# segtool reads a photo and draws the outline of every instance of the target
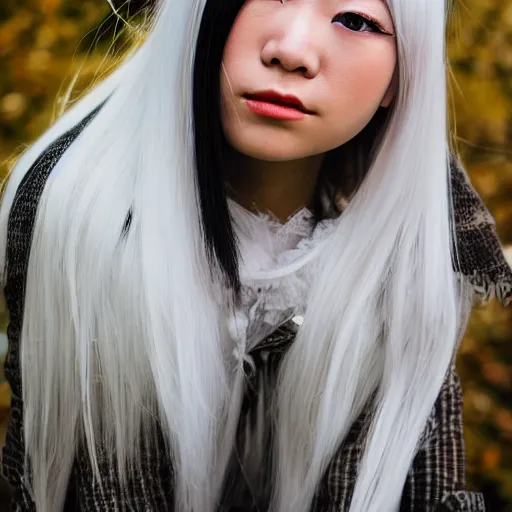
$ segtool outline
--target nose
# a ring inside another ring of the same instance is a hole
[[[308,78],[312,78],[318,74],[320,66],[320,57],[318,53],[315,49],[314,40],[311,23],[308,19],[310,17],[302,15],[296,16],[292,19],[288,18],[284,20],[282,28],[278,29],[276,34],[268,40],[262,49],[261,54],[261,59],[265,66],[270,67],[279,67],[288,72],[293,72],[302,74]]]

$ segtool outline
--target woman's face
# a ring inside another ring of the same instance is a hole
[[[247,0],[241,10],[229,35],[224,52],[221,74],[221,110],[223,129],[228,141],[236,150],[250,157],[271,161],[293,160],[323,153],[343,144],[359,133],[367,124],[380,106],[389,106],[395,90],[394,73],[397,59],[392,19],[385,0],[286,0]]]

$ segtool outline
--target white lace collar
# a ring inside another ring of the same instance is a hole
[[[253,214],[230,200],[230,209],[233,217],[236,234],[239,240],[241,255],[241,277],[242,281],[241,304],[229,320],[229,331],[237,346],[235,353],[238,359],[245,359],[248,352],[278,327],[295,316],[303,316],[310,287],[310,274],[306,267],[284,277],[262,282],[249,279],[245,277],[263,271],[276,270],[287,264],[291,263],[311,250],[334,226],[334,220],[325,220],[315,225],[313,214],[305,208],[295,214],[284,224],[264,214]]]

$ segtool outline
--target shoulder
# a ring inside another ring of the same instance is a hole
[[[65,152],[78,137],[100,110],[101,104],[80,121],[48,144],[39,154],[31,157],[33,161],[27,165],[26,159],[22,158],[9,177],[4,189],[0,204],[0,266],[2,277],[2,284],[6,284],[10,255],[14,253],[19,254],[19,247],[14,247],[13,241],[21,242],[24,238],[31,237],[39,200],[49,175]]]
[[[502,304],[506,306],[512,303],[512,271],[505,258],[501,244],[496,231],[494,219],[474,188],[459,160],[452,156],[450,167],[450,178],[454,227],[454,239],[453,262],[455,271],[463,276],[472,286],[476,299],[481,302],[485,302],[496,297]]]

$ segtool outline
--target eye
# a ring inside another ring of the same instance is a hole
[[[340,13],[333,18],[332,23],[339,23],[349,30],[356,32],[369,32],[386,33],[376,22],[359,14],[350,12]]]

